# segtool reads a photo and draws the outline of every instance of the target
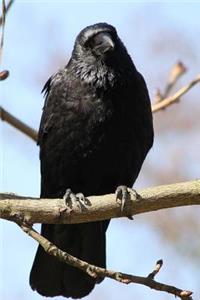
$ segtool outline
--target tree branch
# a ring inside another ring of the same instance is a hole
[[[6,16],[6,9],[5,0],[2,0],[2,15],[0,20],[0,24],[2,27],[1,31],[0,44],[0,63],[1,65],[3,51],[4,37],[5,24]]]
[[[20,131],[25,134],[29,137],[35,141],[37,141],[37,135],[38,135],[37,131],[32,128],[21,121],[17,118],[15,117],[7,111],[0,106],[0,117],[2,121],[5,121]]]
[[[192,292],[180,289],[173,286],[168,285],[155,281],[153,278],[158,272],[160,268],[160,261],[156,262],[159,266],[156,266],[155,270],[146,277],[137,276],[109,270],[92,265],[73,256],[63,251],[57,247],[53,244],[31,227],[23,223],[18,223],[24,232],[30,236],[38,242],[48,254],[54,256],[63,262],[80,269],[85,272],[90,276],[94,278],[99,277],[103,277],[103,278],[107,277],[115,280],[122,283],[126,284],[135,283],[140,284],[159,291],[167,292],[176,296],[183,300],[192,300]],[[149,276],[154,273],[154,276]]]
[[[8,11],[14,2],[14,0],[10,0],[6,7],[5,0],[2,0],[2,16],[0,18],[0,27],[2,27],[1,29],[0,46],[0,63],[1,65],[3,50],[4,39],[5,23],[6,19],[6,15]],[[9,71],[7,70],[2,70],[4,71],[0,71],[0,81],[5,80],[9,75]]]
[[[179,101],[181,96],[188,92],[193,86],[200,82],[200,75],[198,75],[196,79],[193,80],[187,85],[178,90],[173,96],[170,96],[156,103],[152,104],[152,112],[154,113],[160,110],[164,109],[169,106]]]
[[[169,96],[170,93],[173,87],[174,87],[178,80],[187,70],[186,66],[180,61],[179,61],[173,65],[169,73],[168,79],[167,80],[166,85],[163,92],[159,91],[161,90],[159,89],[158,88],[155,96],[154,103],[157,103],[162,101]]]
[[[5,3],[5,0],[2,2],[3,10],[3,12],[1,17],[0,18],[0,26],[4,25],[2,24],[5,23],[5,17],[11,7],[14,2],[14,0],[10,0],[7,5],[6,7]]]
[[[116,201],[115,193],[102,196],[91,196],[87,198],[85,203],[79,202],[77,201],[66,204],[65,200],[61,199],[42,199],[18,196],[11,194],[0,194],[0,218],[15,221],[21,218],[30,224],[36,223],[59,224],[69,224],[86,222],[97,221],[114,218],[124,217],[158,210],[168,208],[192,205],[200,205],[200,180],[191,181],[154,187],[142,190],[137,193],[130,193],[129,198],[126,202],[123,211],[121,211],[121,201]]]

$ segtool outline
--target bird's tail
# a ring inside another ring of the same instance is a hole
[[[35,290],[42,295],[51,297],[61,295],[66,297],[81,298],[87,295],[93,289],[95,284],[101,282],[102,278],[94,279],[84,272],[78,269],[64,263],[46,253],[40,245],[39,245],[35,258],[30,275],[30,284],[33,290]],[[41,234],[61,249],[81,259],[90,263],[104,268],[106,263],[105,246],[105,232],[108,224],[107,220],[102,222],[97,222],[80,224],[66,225],[55,225],[43,224]]]

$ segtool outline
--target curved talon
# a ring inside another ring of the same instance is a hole
[[[116,202],[119,198],[121,202],[121,211],[125,210],[124,209],[125,203],[130,198],[130,194],[133,195],[134,198],[137,199],[137,194],[135,190],[127,187],[128,186],[118,186],[115,192],[116,198]],[[133,220],[133,218],[131,215],[126,217],[128,217],[128,219]]]
[[[73,203],[77,202],[81,205],[85,205],[86,201],[87,203],[85,196],[81,193],[74,194],[71,190],[72,189],[67,189],[65,194],[64,194],[63,198],[65,201],[66,205],[72,207],[73,205]]]
[[[131,194],[134,198],[135,201],[139,200],[137,198],[138,195],[135,189],[131,188],[127,188],[129,194]]]
[[[83,193],[78,193],[75,195],[78,201],[84,205],[88,202],[87,201]]]
[[[67,189],[63,197],[63,201],[64,199],[66,203],[69,199],[72,192],[71,189]]]
[[[128,186],[126,186],[120,185],[122,186],[118,186],[115,192],[116,198],[116,202],[119,198],[121,202],[121,211],[125,210],[124,209],[125,202],[128,200],[129,195],[129,191],[127,187]]]

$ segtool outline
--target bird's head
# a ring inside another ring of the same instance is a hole
[[[90,61],[101,60],[107,60],[116,53],[119,47],[122,43],[119,38],[117,34],[116,30],[113,26],[106,23],[97,23],[99,24],[92,25],[85,28],[80,32],[76,39],[74,48],[73,53],[74,57],[83,58]]]
[[[129,69],[133,70],[133,64],[131,59],[127,52],[127,50],[118,36],[116,29],[113,26],[106,23],[97,23],[99,24],[92,25],[85,28],[80,32],[76,39],[70,63],[74,70],[75,68],[75,73],[83,80],[94,85],[99,86],[105,85],[107,83],[113,85],[116,80],[116,74],[124,74],[126,75]]]

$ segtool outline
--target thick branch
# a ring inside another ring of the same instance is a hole
[[[58,248],[41,235],[31,227],[22,223],[18,225],[22,228],[22,230],[25,232],[39,243],[47,253],[56,257],[61,261],[68,264],[73,266],[82,270],[92,277],[96,278],[97,277],[107,277],[115,280],[124,284],[135,283],[144,285],[155,290],[167,292],[185,300],[192,300],[191,296],[192,292],[180,289],[173,286],[167,285],[156,281],[150,276],[153,272],[155,277],[155,269],[151,274],[146,277],[137,276],[109,270],[92,265],[73,256],[65,252]],[[157,273],[160,270],[156,270]],[[158,267],[155,268],[158,269]]]
[[[0,194],[0,218],[16,221],[19,218],[25,219],[29,223],[46,223],[51,224],[78,223],[94,221],[133,215],[157,210],[167,208],[192,205],[200,205],[200,180],[191,181],[155,187],[142,190],[134,197],[134,193],[130,193],[130,197],[125,204],[124,210],[121,211],[121,202],[116,200],[115,194],[110,194],[102,196],[92,196],[87,198],[87,203],[84,204],[76,201],[67,205],[63,199],[42,199],[17,196],[13,194]]]

